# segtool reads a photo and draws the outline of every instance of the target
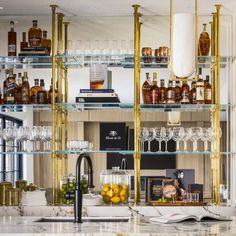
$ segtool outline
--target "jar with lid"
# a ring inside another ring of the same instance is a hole
[[[109,204],[124,204],[128,202],[129,195],[130,189],[130,175],[128,171],[126,170],[122,170],[118,167],[113,167],[112,170],[105,170],[101,172],[100,176],[101,194],[103,198],[104,203]]]

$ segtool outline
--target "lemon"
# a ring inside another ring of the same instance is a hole
[[[109,186],[105,185],[103,187],[103,191],[105,192],[109,191]]]
[[[108,197],[112,197],[114,194],[112,190],[110,188],[110,190],[106,192],[106,194]]]
[[[114,193],[117,194],[120,192],[120,188],[118,186],[115,188],[113,188]]]
[[[118,184],[112,184],[112,188],[113,190],[118,188],[119,190],[119,188]]]
[[[101,191],[101,195],[104,196],[106,195],[106,192],[105,191]]]
[[[121,196],[126,196],[127,192],[126,189],[122,189],[119,194]]]
[[[128,189],[128,185],[124,184],[123,183],[122,188],[127,190]]]
[[[126,196],[120,196],[121,202],[125,202],[127,198]]]
[[[111,198],[111,202],[114,203],[119,203],[121,199],[120,198],[120,197],[115,196]]]

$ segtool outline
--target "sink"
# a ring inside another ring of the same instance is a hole
[[[128,217],[83,217],[82,220],[84,222],[128,222],[130,218]],[[51,223],[70,222],[74,222],[74,218],[70,217],[64,217],[66,218],[58,217],[45,217],[34,221],[34,222],[43,223]]]

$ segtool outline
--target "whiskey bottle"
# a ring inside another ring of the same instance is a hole
[[[47,31],[43,31],[43,36],[41,45],[44,49],[45,48],[47,55],[50,55],[51,51],[51,41],[48,37],[47,39]]]
[[[38,91],[37,96],[37,103],[40,104],[47,104],[47,92],[45,90],[44,86],[45,86],[43,78],[42,80],[41,78],[40,83],[41,90]]]
[[[183,81],[183,84],[181,90],[181,104],[189,104],[190,102],[190,89],[188,84],[187,81]]]
[[[198,48],[198,52],[199,56],[208,56],[210,47],[210,39],[209,35],[206,31],[206,26],[208,25],[204,24],[203,25],[203,31],[200,35]]]
[[[22,42],[20,44],[20,50],[22,51],[26,48],[28,48],[28,42],[26,40],[26,32],[22,32]]]
[[[52,98],[53,86],[52,82],[53,84],[52,78],[51,81],[50,90],[48,92],[48,104],[52,104]],[[55,89],[55,102],[57,102],[57,89]]]
[[[196,95],[196,83],[194,80],[191,84],[190,99],[190,103],[193,104],[197,104]]]
[[[157,85],[157,74],[155,71],[153,74],[153,80],[152,85],[150,90],[151,96],[151,103],[154,104],[158,104],[159,100],[159,89]]]
[[[9,32],[8,33],[8,56],[16,56],[17,52],[17,34],[14,30],[14,23],[12,20],[10,23],[10,28],[11,28]]]
[[[146,81],[143,83],[142,88],[142,95],[144,104],[151,104],[152,98],[151,100],[151,95],[150,91],[152,86],[151,83],[149,75],[149,73],[146,73]]]
[[[18,73],[18,83],[15,90],[16,90],[15,95],[16,93],[16,103],[18,104],[22,104],[22,90],[21,92],[22,86],[22,78],[21,73]]]
[[[4,102],[7,104],[15,104],[16,100],[15,102],[16,93],[15,95],[16,89],[16,83],[13,73],[13,69],[9,69],[9,74],[5,81],[4,80],[3,86]]]
[[[30,93],[31,97],[31,103],[33,104],[37,104],[37,94],[41,89],[41,87],[39,85],[39,79],[34,79],[34,85],[35,86],[31,87]]]
[[[205,88],[204,90],[205,94],[204,99],[205,97],[205,104],[211,104],[212,102],[212,90],[211,86],[209,82],[209,75],[206,76],[205,84]]]
[[[24,72],[23,81],[21,90],[22,94],[22,104],[29,104],[30,102],[30,85],[29,85],[27,72]]]
[[[171,81],[169,81],[169,85],[167,91],[166,103],[168,104],[172,104],[176,103],[175,90],[173,86],[173,82]]]
[[[175,89],[175,91],[176,103],[180,103],[181,99],[181,85],[180,81],[176,81],[175,86],[176,84]]]
[[[33,20],[33,27],[30,28],[28,32],[28,40],[31,48],[32,47],[40,47],[41,45],[42,35],[42,31],[37,25],[38,21],[37,20]]]
[[[160,80],[159,96],[159,102],[160,104],[164,104],[166,103],[167,89],[165,86],[165,80],[163,79]]]
[[[196,85],[196,100],[197,104],[204,104],[204,80],[201,78],[202,72],[201,68],[199,68],[199,75]]]

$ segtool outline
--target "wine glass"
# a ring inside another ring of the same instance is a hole
[[[166,131],[165,127],[161,127],[160,134],[160,142],[165,141]],[[160,150],[161,150],[161,149],[160,148]]]
[[[215,128],[214,130],[211,126],[210,128],[207,128],[206,133],[207,131],[208,140],[209,142],[214,144],[214,142],[216,138],[217,132],[216,134]],[[222,134],[221,128],[219,128],[219,129],[219,135],[221,138]],[[212,149],[211,147],[211,151],[215,150],[216,148],[217,147],[213,147]]]
[[[24,126],[20,126],[17,131],[17,139],[19,143],[20,151],[25,152],[27,152],[26,147],[26,143],[29,139],[29,131],[30,131],[29,127]]]
[[[184,152],[187,152],[187,141],[189,141],[191,137],[191,128],[185,128],[184,131],[184,135],[182,139],[183,142],[184,140]]]
[[[201,140],[202,132],[202,128],[200,127],[192,127],[191,130],[191,137],[190,139],[193,143],[193,151],[197,151],[197,145],[198,147],[197,142],[200,138]]]
[[[144,127],[145,128],[141,128],[141,140],[140,138],[141,142],[141,146],[142,146],[141,148],[144,152],[144,145],[145,141],[149,140],[148,139],[148,135],[149,135],[148,129]]]
[[[15,151],[14,150],[14,140],[16,139],[17,129],[14,127],[6,127],[3,131],[3,138],[7,143],[8,141],[8,145],[7,146],[9,147],[8,151],[11,152]]]
[[[167,144],[169,140],[173,137],[173,132],[171,128],[166,128],[165,134],[166,133],[164,140],[165,142],[165,152],[168,152]]]
[[[155,133],[154,134],[154,138],[158,141],[159,145],[159,149],[158,150],[160,153],[161,149],[161,128],[159,127],[155,128],[154,129]]]
[[[51,146],[52,132],[52,127],[50,126],[43,126],[41,129],[41,140],[43,141],[44,151],[49,151],[51,150]]]
[[[151,152],[151,141],[155,140],[154,139],[155,131],[153,128],[149,128],[148,131],[148,135],[147,139],[148,143],[148,152]]]
[[[172,139],[176,142],[176,151],[179,151],[179,145],[180,139],[181,141],[184,135],[184,128],[182,127],[173,127],[173,135]]]
[[[204,145],[204,152],[207,152],[208,148],[208,140],[209,136],[208,135],[207,128],[202,128],[202,133],[201,140],[203,141]]]
[[[40,128],[39,126],[33,126],[31,130],[30,131],[30,140],[33,144],[33,151],[39,151],[40,149],[40,143],[41,139]]]

